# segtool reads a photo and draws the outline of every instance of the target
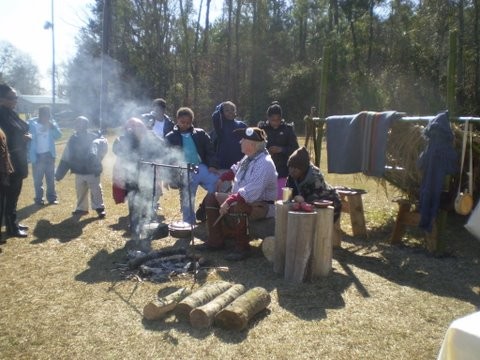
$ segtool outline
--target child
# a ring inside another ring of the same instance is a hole
[[[71,214],[79,216],[88,214],[88,190],[90,190],[90,194],[92,209],[96,210],[99,218],[104,218],[106,215],[100,178],[103,168],[101,162],[108,150],[108,144],[107,139],[97,133],[88,131],[89,120],[85,116],[80,116],[76,119],[75,132],[70,138],[65,148],[60,162],[56,170],[55,177],[57,181],[61,180],[69,170],[76,175],[75,181],[77,198],[77,203],[75,211]]]

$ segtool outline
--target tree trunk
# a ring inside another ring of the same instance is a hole
[[[275,225],[275,233],[274,256],[274,264],[273,268],[275,273],[279,274],[283,274],[285,266],[286,242],[287,230],[288,212],[290,207],[289,203],[285,203],[285,204],[281,201],[277,201],[275,205],[275,209],[276,213],[275,216],[276,220]]]
[[[181,301],[175,308],[175,312],[177,316],[186,318],[194,308],[201,306],[207,303],[212,300],[219,295],[229,289],[232,285],[231,283],[223,281],[217,281],[219,282],[209,283],[206,284],[189,296]]]
[[[143,310],[143,315],[145,319],[150,320],[157,320],[162,318],[169,312],[175,309],[175,308],[180,301],[191,293],[191,290],[186,288],[182,288],[168,295],[163,298],[154,300],[146,305]]]
[[[263,310],[270,304],[271,298],[269,293],[263,288],[259,287],[256,287],[251,289],[239,297],[215,316],[215,324],[225,329],[240,330],[246,328],[250,319],[256,314]]]
[[[205,328],[211,326],[214,320],[214,316],[225,307],[245,292],[245,287],[240,284],[236,284],[206,304],[200,307],[193,309],[190,313],[190,321],[191,325],[195,328]]]

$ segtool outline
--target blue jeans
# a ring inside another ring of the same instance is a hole
[[[187,174],[185,171],[183,184],[185,184],[180,190],[180,203],[183,217],[183,221],[191,224],[195,224],[195,212],[194,210],[196,193],[199,185],[203,187],[208,193],[214,193],[216,189],[216,183],[219,177],[215,174],[210,172],[205,164],[198,164],[198,174],[190,173],[190,199],[188,193],[187,178]]]
[[[55,160],[52,156],[50,152],[41,154],[37,154],[37,160],[35,164],[32,163],[33,178],[34,182],[35,195],[34,202],[41,202],[43,199],[44,190],[43,185],[43,178],[45,178],[46,186],[46,197],[48,202],[52,202],[57,200],[57,195],[55,189],[55,181],[54,177],[55,169]]]

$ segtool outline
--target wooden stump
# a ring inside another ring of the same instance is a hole
[[[279,274],[283,274],[285,265],[286,246],[287,230],[287,226],[288,212],[290,207],[290,203],[284,203],[281,201],[276,201],[275,208],[276,212],[275,219],[276,217],[275,228],[275,239],[274,262],[274,272]]]
[[[332,233],[332,247],[335,248],[340,248],[341,246],[342,236],[342,232],[340,223],[340,219],[338,219],[334,224],[333,230]]]
[[[288,211],[287,232],[286,244],[285,267],[284,276],[285,280],[297,283],[302,283],[308,270],[308,266],[312,249],[312,239],[315,229],[317,213],[315,212],[311,213]]]
[[[207,303],[231,287],[232,285],[231,283],[223,281],[217,281],[219,282],[208,283],[206,284],[186,298],[179,302],[175,309],[175,314],[180,317],[188,317],[191,311],[195,308],[203,305]]]
[[[190,321],[191,325],[195,328],[205,328],[211,326],[214,320],[214,316],[225,307],[245,292],[245,287],[240,284],[235,284],[223,293],[219,295],[215,298],[206,304],[202,306],[198,307],[194,309],[190,312]]]
[[[262,251],[266,259],[271,263],[273,263],[274,259],[275,251],[275,238],[272,236],[267,236],[262,242]]]
[[[215,324],[225,329],[240,330],[246,328],[250,319],[256,314],[266,308],[270,303],[271,299],[269,293],[263,288],[259,287],[255,287],[240,296],[229,305],[218,313],[215,317]]]
[[[329,275],[332,265],[332,245],[333,221],[333,207],[329,207],[324,209],[317,209],[316,214],[317,212],[315,230],[313,241],[311,268],[311,277],[321,277]]]
[[[162,318],[169,312],[175,309],[177,303],[187,296],[191,293],[190,289],[182,288],[168,295],[163,298],[154,300],[146,305],[143,310],[143,315],[145,319],[150,320],[157,320]]]

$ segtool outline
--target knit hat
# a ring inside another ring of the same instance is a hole
[[[241,138],[259,142],[264,141],[262,142],[266,142],[267,138],[267,136],[264,130],[257,127],[250,127],[246,128],[236,129],[233,131],[239,134]]]
[[[302,171],[306,171],[308,168],[310,164],[310,159],[309,154],[306,148],[305,147],[301,147],[294,152],[292,154],[289,158],[287,164],[288,167],[293,167],[298,169]]]
[[[271,103],[267,110],[267,117],[269,117],[273,115],[280,115],[281,118],[282,116],[282,109],[278,101],[275,101]]]

